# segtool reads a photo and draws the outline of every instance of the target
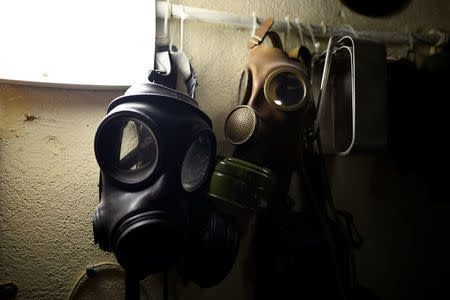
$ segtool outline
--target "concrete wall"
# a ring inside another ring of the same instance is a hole
[[[107,103],[122,92],[45,88],[0,84],[0,281],[13,280],[19,287],[18,299],[66,299],[74,283],[87,264],[114,260],[113,256],[103,252],[93,243],[91,217],[97,204],[98,167],[93,153],[93,140],[97,126],[104,115]],[[442,283],[449,279],[449,247],[439,241],[445,237],[447,203],[433,201],[420,175],[398,171],[389,154],[354,154],[354,156],[329,161],[332,186],[337,206],[354,212],[357,225],[366,240],[364,248],[357,253],[358,275],[361,283],[375,291],[383,299],[414,298],[419,299],[448,290]],[[224,143],[223,126],[227,111],[236,104],[239,77],[247,58],[246,44],[250,31],[218,25],[185,22],[184,48],[190,58],[199,80],[197,97],[201,108],[211,117],[219,143]],[[258,16],[282,19],[287,15],[300,18],[301,22],[318,24],[322,21],[329,25],[349,24],[358,30],[404,31],[407,24],[410,31],[426,30],[437,27],[450,30],[450,6],[447,0],[414,0],[405,11],[394,17],[379,19],[362,17],[353,13],[334,0],[239,1],[199,0],[174,1],[189,6],[219,10],[249,16],[254,11]],[[248,253],[248,239],[245,239],[232,273],[217,288],[202,290],[191,285],[178,287],[178,299],[250,299],[251,291],[241,267]],[[107,275],[84,287],[80,299],[123,298],[123,284],[120,275]],[[179,21],[171,20],[171,33],[176,45],[179,39]],[[146,283],[145,287],[157,294],[159,280]],[[299,40],[292,34],[288,40],[288,48],[293,47]],[[25,115],[34,116],[34,120],[26,121]]]

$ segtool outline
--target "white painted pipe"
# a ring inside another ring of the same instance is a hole
[[[326,38],[339,33],[354,34],[358,37],[372,40],[388,44],[399,44],[404,43],[409,44],[411,40],[415,43],[434,45],[446,43],[448,39],[448,33],[435,34],[429,34],[401,32],[356,31],[352,30],[345,26],[330,26],[314,25],[310,24],[314,36]],[[253,20],[252,16],[240,16],[230,13],[200,8],[189,7],[178,4],[173,4],[168,1],[157,1],[157,17],[163,19],[167,13],[169,18],[181,19],[193,21],[228,25],[243,28],[247,28],[251,29],[253,26]],[[287,21],[282,21],[276,21],[271,28],[276,31],[287,31]],[[265,19],[257,17],[257,21],[260,25]],[[290,21],[291,28],[296,25]],[[308,35],[310,34],[307,29],[304,33]]]

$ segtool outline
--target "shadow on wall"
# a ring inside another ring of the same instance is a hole
[[[366,242],[356,254],[358,277],[361,283],[376,292],[381,299],[428,299],[433,298],[446,299],[450,298],[450,259],[448,255],[450,251],[450,239],[448,239],[448,214],[450,203],[446,188],[445,175],[448,169],[448,155],[443,144],[447,135],[445,122],[447,118],[443,103],[448,97],[446,86],[450,77],[450,55],[447,51],[424,59],[424,63],[418,70],[414,64],[403,59],[388,62],[388,74],[390,137],[389,149],[385,152],[355,153],[347,157],[328,158],[330,179],[337,208],[349,210],[354,216],[356,224]]]
[[[376,292],[381,299],[428,299],[433,296],[443,299],[450,297],[450,289],[447,284],[450,278],[450,241],[448,237],[448,225],[447,218],[450,202],[437,199],[433,196],[432,186],[427,175],[417,171],[401,171],[390,153],[366,154],[360,153],[348,157],[329,159],[331,182],[336,207],[348,210],[354,214],[356,224],[366,242],[361,249],[356,252],[357,276],[361,283]]]

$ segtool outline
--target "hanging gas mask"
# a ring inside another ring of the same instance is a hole
[[[297,56],[293,58],[283,51],[281,41],[277,34],[269,31],[274,19],[265,20],[248,44],[250,50],[247,67],[242,76],[239,91],[239,101],[240,105],[233,109],[226,119],[225,128],[225,136],[230,143],[236,145],[234,156],[254,164],[275,169],[294,165],[298,156],[299,137],[301,137],[304,120],[305,108],[310,106],[310,86],[308,68],[297,51]],[[270,37],[273,47],[260,45],[266,35]]]
[[[216,151],[216,141],[213,133],[211,121],[193,98],[196,84],[196,78],[185,54],[165,46],[157,47],[156,60],[157,68],[150,73],[150,82],[133,86],[122,96],[112,101],[107,110],[107,115],[98,127],[95,138],[95,152],[97,161],[101,169],[100,202],[93,217],[94,240],[103,250],[113,252],[124,269],[140,278],[165,270],[173,264],[182,276],[204,287],[215,285],[224,278],[234,263],[239,245],[239,237],[231,219],[217,212],[206,196],[214,166]],[[185,81],[189,96],[174,90],[176,80],[174,63]]]

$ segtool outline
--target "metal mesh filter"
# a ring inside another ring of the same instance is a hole
[[[255,131],[256,127],[257,119],[255,113],[251,107],[245,106],[238,106],[230,113],[226,121],[225,126],[225,136],[229,142],[236,145],[241,144],[249,140]]]

